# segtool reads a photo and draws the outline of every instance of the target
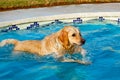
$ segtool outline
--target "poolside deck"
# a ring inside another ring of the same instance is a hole
[[[43,17],[48,18],[48,17],[53,18],[50,16],[54,16],[53,20],[55,17],[59,17],[57,16],[55,15],[61,15],[61,16],[60,17],[64,17],[68,14],[73,17],[75,15],[77,17],[76,15],[80,16],[89,14],[90,12],[90,15],[95,15],[96,12],[97,13],[96,16],[100,16],[104,15],[105,12],[105,15],[118,16],[120,17],[120,3],[105,3],[103,4],[86,4],[74,5],[62,6],[50,7],[40,8],[24,9],[15,10],[0,12],[0,27],[3,26],[4,26],[8,25],[13,24],[14,21],[17,25],[18,22],[22,23],[22,20],[23,22],[26,18],[27,21],[32,21],[33,19],[33,18],[38,20],[37,17],[41,17],[41,19],[45,18]],[[60,14],[67,14],[64,16],[62,15]],[[102,12],[102,15],[99,14],[101,14]],[[112,14],[107,14],[110,13]],[[77,15],[80,14],[82,15]]]

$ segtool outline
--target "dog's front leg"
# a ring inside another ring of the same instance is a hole
[[[71,59],[67,59],[63,57],[58,58],[58,61],[63,62],[70,62],[82,64],[91,64],[89,63],[84,61]]]
[[[64,62],[72,62],[82,64],[91,64],[89,63],[84,61],[71,59],[65,59],[61,61]]]
[[[76,53],[79,53],[83,56],[81,57],[85,57],[87,52],[86,51],[86,50],[79,46],[77,46],[77,48],[75,50]]]
[[[83,57],[83,59],[86,55],[87,51],[84,49],[82,47],[80,52]]]

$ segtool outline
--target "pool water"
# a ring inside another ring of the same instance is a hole
[[[10,38],[14,38],[22,41],[23,40],[40,40],[44,38],[46,36],[51,34],[52,33],[56,32],[62,28],[67,25],[72,25],[76,27],[81,30],[82,35],[86,41],[85,45],[82,46],[87,50],[87,54],[86,59],[87,59],[93,63],[89,65],[84,65],[76,63],[65,63],[57,61],[54,57],[50,55],[42,57],[33,54],[29,54],[25,52],[21,52],[21,54],[14,54],[14,52],[12,52],[14,45],[10,44],[0,48],[0,80],[120,80],[120,25],[118,25],[110,23],[100,22],[96,23],[92,22],[85,23],[81,24],[65,23],[55,24],[43,25],[40,27],[34,29],[5,32],[0,32],[0,41]],[[80,55],[79,54],[75,54],[71,56],[76,59],[76,58],[81,59]],[[70,55],[66,56],[70,58]]]

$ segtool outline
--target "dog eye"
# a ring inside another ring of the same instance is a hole
[[[71,35],[74,37],[77,35],[75,33]]]

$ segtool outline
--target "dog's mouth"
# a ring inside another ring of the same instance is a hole
[[[81,46],[85,44],[81,43],[74,43],[74,45],[76,45]]]
[[[86,41],[83,39],[78,43],[73,43],[76,45],[80,46],[84,45]]]

